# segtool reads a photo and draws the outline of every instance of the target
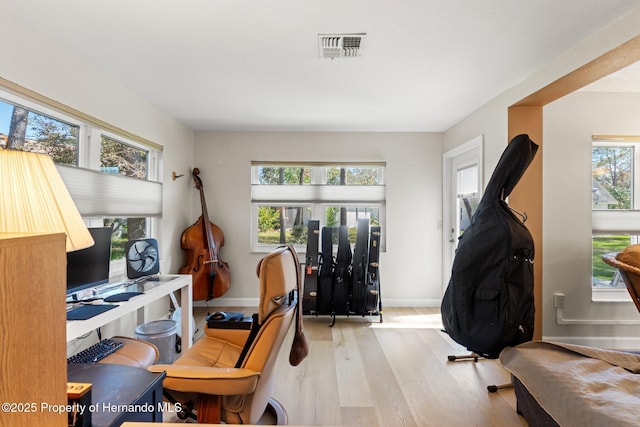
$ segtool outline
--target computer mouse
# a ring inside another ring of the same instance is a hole
[[[227,318],[227,314],[224,312],[214,312],[210,317],[210,319],[215,320],[223,320]]]

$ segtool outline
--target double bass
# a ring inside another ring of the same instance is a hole
[[[194,167],[192,174],[195,185],[200,194],[202,213],[198,220],[192,225],[183,231],[181,238],[181,248],[187,252],[187,264],[178,270],[180,274],[192,274],[193,300],[210,300],[221,296],[227,292],[230,286],[230,272],[228,264],[221,260],[219,252],[224,243],[224,235],[221,229],[209,220],[202,181],[199,176],[200,170]]]
[[[535,320],[533,263],[535,250],[533,237],[525,225],[526,215],[520,214],[509,206],[506,200],[534,158],[539,147],[525,133],[512,139],[502,154],[468,226],[460,237],[453,263],[451,277],[441,304],[441,312],[444,329],[452,339],[474,353],[487,358],[497,358],[504,347],[517,345],[532,340]]]

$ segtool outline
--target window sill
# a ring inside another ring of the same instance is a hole
[[[252,245],[250,252],[256,254],[267,254],[271,252],[282,245],[280,244],[275,244],[271,245]],[[293,244],[294,248],[299,255],[306,254],[306,245],[301,245]]]
[[[627,303],[632,302],[628,292],[625,288],[607,289],[597,288],[592,290],[592,302],[618,302]]]

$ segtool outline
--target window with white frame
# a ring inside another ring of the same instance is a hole
[[[71,122],[71,119],[59,116],[55,117],[49,114],[32,110],[25,106],[0,99],[0,148],[5,148],[42,153],[51,156],[56,164],[78,165],[78,148],[80,136],[80,124]]]
[[[629,245],[640,242],[640,186],[637,182],[640,178],[640,139],[624,138],[620,140],[593,139],[592,147],[592,285],[594,292],[604,296],[609,291],[624,290],[625,286],[616,270],[602,261],[602,254],[617,252]]]
[[[381,225],[381,249],[385,248],[385,229],[384,225],[385,209],[384,162],[351,163],[330,162],[262,162],[254,161],[251,166],[252,181],[251,192],[252,216],[252,251],[267,251],[280,244],[287,243],[297,245],[297,250],[306,251],[307,225],[309,220],[319,220],[321,227],[336,227],[342,225],[348,226],[351,243],[355,242],[356,225],[358,218],[367,217],[372,225]]]
[[[153,218],[161,216],[162,186],[157,180],[160,175],[161,149],[115,133],[92,123],[8,92],[0,91],[0,149],[12,149],[44,153],[52,157],[80,212],[88,227],[113,225],[111,277],[116,277],[124,274],[124,244],[129,239],[148,237],[155,235]]]

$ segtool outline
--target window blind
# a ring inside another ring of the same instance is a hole
[[[61,165],[57,165],[58,170],[74,201],[81,215],[86,217],[91,216],[153,217],[159,217],[162,213],[162,183],[137,179],[118,175],[107,174],[88,169]]]
[[[385,200],[385,185],[379,185],[366,186],[354,185],[267,185],[253,184],[251,187],[251,196],[252,202],[277,202],[340,203],[351,202],[384,204]]]

